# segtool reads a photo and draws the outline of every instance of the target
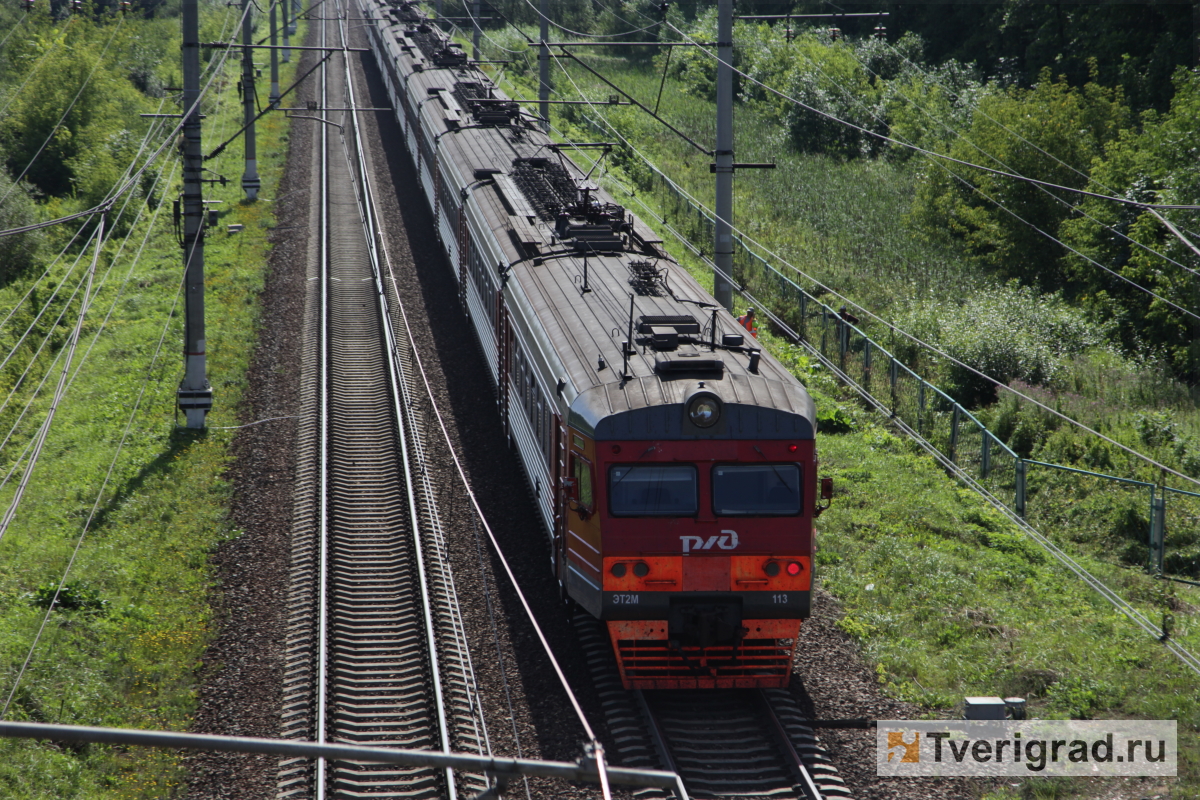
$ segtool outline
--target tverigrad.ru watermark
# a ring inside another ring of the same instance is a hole
[[[1177,723],[1173,721],[1118,720],[936,721],[879,720],[877,730],[877,774],[881,776],[1175,776],[1177,760]]]

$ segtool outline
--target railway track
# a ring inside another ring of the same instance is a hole
[[[575,616],[575,628],[588,659],[606,717],[624,765],[671,770],[681,777],[689,797],[704,798],[728,797],[815,800],[851,797],[792,695],[781,689],[756,690],[627,692],[622,688],[610,646],[601,625],[582,611]],[[665,796],[656,790],[648,790],[644,796]]]
[[[306,424],[294,539],[283,735],[341,743],[490,754],[486,726],[478,699],[425,450],[406,339],[394,335],[391,308],[396,301],[383,280],[369,165],[360,140],[354,88],[345,53],[334,53],[320,70],[318,109],[351,109],[325,112],[312,167],[321,190],[310,228],[321,233],[310,264],[309,341],[305,388]],[[280,763],[278,798],[375,797],[437,798],[473,797],[489,787],[483,775],[453,774],[445,770],[289,759]],[[345,10],[341,6],[319,27],[320,47],[346,47]]]

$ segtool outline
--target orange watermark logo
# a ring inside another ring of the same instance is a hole
[[[899,755],[899,763],[916,763],[920,761],[920,732],[912,731],[912,742],[904,741],[905,731],[887,731],[887,746],[888,750],[887,761],[891,762],[894,756]],[[902,753],[896,751],[902,749]]]

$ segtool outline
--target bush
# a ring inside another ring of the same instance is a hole
[[[80,581],[73,581],[62,585],[61,590],[58,583],[42,583],[34,592],[27,596],[31,604],[38,608],[49,609],[52,603],[57,610],[66,611],[81,611],[105,613],[109,602],[100,598],[98,592]],[[57,603],[53,602],[57,592]]]
[[[1030,288],[1010,283],[977,293],[960,304],[937,304],[911,305],[900,313],[897,325],[943,350],[956,359],[1003,384],[1016,380],[1039,384],[1050,383],[1071,357],[1104,343],[1106,330],[1085,320],[1080,312],[1066,305],[1058,293],[1040,296]],[[992,382],[975,374],[969,369],[953,364],[947,367],[946,390],[968,408],[986,404],[996,397]]]

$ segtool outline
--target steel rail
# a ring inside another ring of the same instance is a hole
[[[449,620],[442,632],[451,638],[452,654],[459,656],[458,670],[461,685],[464,689],[465,712],[475,730],[473,737],[483,752],[492,753],[485,715],[478,697],[473,666],[455,585],[449,567],[449,552],[437,507],[436,494],[430,475],[421,419],[417,413],[416,383],[412,367],[414,355],[410,338],[396,335],[396,323],[404,324],[403,313],[393,323],[389,284],[397,306],[401,304],[394,278],[389,282],[384,279],[385,272],[392,276],[391,263],[386,242],[379,225],[373,224],[371,230],[377,242],[372,241],[373,264],[382,310],[382,314],[397,375],[403,409],[411,409],[404,417],[411,428],[410,444],[418,467],[416,472],[425,500],[425,510],[428,517],[427,529],[435,552],[433,561],[436,585],[443,596],[438,600]],[[372,222],[380,217],[370,177],[369,159],[364,157],[362,164],[365,208]],[[392,108],[365,108],[354,105],[354,111],[394,111]],[[443,660],[454,660],[444,655]]]
[[[438,732],[443,751],[450,751],[451,743],[444,700],[436,638],[421,536],[423,527],[417,505],[416,491],[412,479],[408,437],[404,421],[411,412],[401,401],[401,369],[397,361],[397,341],[388,311],[377,246],[376,228],[367,162],[363,149],[352,76],[348,57],[342,57],[346,86],[349,125],[354,145],[361,191],[355,186],[360,215],[364,226],[379,312],[388,354],[388,378],[391,385],[391,399],[394,410],[396,432],[400,442],[401,464],[417,569],[430,672],[436,711]],[[456,800],[457,791],[452,768],[446,767],[445,774],[449,799]],[[347,51],[345,24],[339,14],[337,23],[343,51]]]
[[[328,671],[328,609],[327,596],[328,574],[329,420],[328,416],[329,396],[329,237],[328,126],[320,126],[320,260],[319,265],[321,301],[319,327],[320,367],[319,384],[320,422],[318,546],[319,550],[317,584],[318,598],[317,669],[318,673],[316,691],[317,712],[314,729],[315,738],[321,745],[325,742]],[[326,758],[318,758],[316,765],[315,795],[318,800],[325,800]],[[328,104],[328,59],[322,59],[320,89],[322,107]],[[328,32],[321,25],[321,43],[325,44]]]
[[[789,761],[789,765],[799,781],[799,786],[805,794],[807,800],[823,800],[822,795],[807,767],[795,747],[786,729],[776,713],[772,705],[762,691],[758,691],[756,695],[763,713],[769,720],[777,738],[777,742]]]

